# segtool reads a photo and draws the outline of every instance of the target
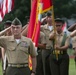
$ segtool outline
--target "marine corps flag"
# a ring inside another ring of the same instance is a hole
[[[29,24],[27,37],[31,38],[37,48],[39,34],[40,32],[40,26],[41,16],[42,8],[43,4],[42,4],[41,0],[33,0],[32,4],[32,8],[30,17],[30,21]]]
[[[42,0],[43,6],[43,12],[42,10],[43,13],[50,10],[51,8],[52,10],[52,0]]]
[[[35,44],[36,47],[38,43],[38,40],[40,29],[41,15],[41,13],[49,10],[52,8],[52,0],[33,0],[32,3],[32,7],[31,12],[29,25],[28,30],[28,35],[27,36],[32,39],[32,40]]]
[[[32,0],[32,4],[31,11],[30,20],[28,28],[28,32],[27,37],[32,39],[33,42],[36,48],[38,45],[38,41],[40,33],[41,17],[42,15],[41,14],[46,11],[49,10],[50,10],[51,6],[52,8],[52,3],[51,2],[53,1],[49,0]],[[32,65],[31,64],[33,63],[30,63],[31,58],[30,60],[29,58],[29,65],[30,69],[32,69]],[[30,65],[31,65],[31,66],[30,67]]]
[[[28,28],[28,32],[27,37],[31,38],[36,48],[37,48],[39,35],[40,33],[40,24],[41,18],[42,6],[42,2],[41,4],[40,0],[33,0],[32,5],[31,13],[30,18],[30,20]],[[29,54],[29,66],[31,71],[32,69],[32,63],[31,59],[32,59]]]
[[[52,4],[53,6],[52,1],[53,0],[40,0],[43,4],[43,8],[42,13],[49,11],[51,8],[52,10]],[[33,1],[34,0],[31,0],[31,5]]]

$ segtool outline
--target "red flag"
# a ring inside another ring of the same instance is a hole
[[[42,10],[43,13],[51,9],[52,9],[52,0],[42,0],[43,6],[43,12]]]
[[[67,29],[67,23],[65,22],[62,28],[63,31],[66,31]]]
[[[30,55],[29,56],[29,61],[28,59],[29,63],[29,67],[31,71],[32,69],[32,59]]]
[[[37,47],[39,35],[40,33],[40,24],[41,16],[42,6],[43,4],[39,1],[41,0],[33,0],[32,4],[32,8],[31,12],[29,25],[28,30],[28,35],[27,36],[32,39],[32,40],[35,44],[36,48]]]
[[[33,42],[35,45],[36,48],[38,44],[38,40],[40,32],[40,24],[41,18],[42,6],[42,2],[41,4],[40,0],[33,0],[32,5],[31,15],[30,16],[30,20],[29,24],[27,37],[31,38]],[[29,58],[29,65],[31,71],[32,69],[32,65],[31,58]],[[29,57],[30,57],[30,56],[29,55]]]
[[[3,0],[0,4],[0,21],[2,21],[6,13],[7,14],[8,13],[13,9],[14,5],[14,0]]]
[[[35,45],[36,48],[38,45],[38,41],[40,33],[40,29],[41,19],[41,15],[42,17],[41,13],[47,11],[49,8],[49,11],[52,5],[51,1],[50,3],[51,0],[33,0],[32,3],[32,7],[31,11],[30,20],[28,28],[28,32],[27,37],[31,38],[33,42]],[[30,60],[29,58],[29,66],[33,63],[30,63],[31,58]],[[30,69],[32,67],[31,65]]]
[[[28,30],[28,35],[27,36],[32,39],[32,40],[35,44],[36,47],[38,43],[38,39],[40,31],[40,27],[41,17],[41,13],[51,9],[52,7],[52,0],[33,0],[32,3],[32,7],[31,12],[29,25]]]

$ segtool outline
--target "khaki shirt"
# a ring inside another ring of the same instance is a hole
[[[46,40],[45,35],[44,33],[40,31],[40,35],[38,43],[40,44],[44,44],[42,45],[46,44]],[[38,47],[37,52],[41,52],[43,49]]]
[[[51,29],[51,32],[47,24],[42,26],[41,27],[41,31],[45,34],[46,40],[46,49],[51,49],[51,47],[53,47],[52,43],[49,39],[49,35],[52,31]]]
[[[63,38],[63,37],[65,33],[63,32],[60,34],[56,33],[56,43],[58,46],[62,46],[61,45]],[[68,35],[66,38],[65,45],[68,45],[69,46],[70,41],[70,37]],[[54,34],[54,33],[53,31],[50,35],[50,36]]]
[[[4,37],[0,37],[0,45],[5,48],[8,61],[8,63],[13,63],[15,64],[18,63],[16,64],[21,63],[28,63],[28,60],[29,52],[32,57],[36,56],[36,53],[35,48],[32,42],[29,38],[22,36],[21,37],[19,44],[17,44],[16,39],[15,41],[14,36],[6,36]]]
[[[73,37],[72,38],[72,45],[74,50],[74,54],[76,58],[76,36],[75,36]]]
[[[40,31],[39,43],[42,44],[46,44],[46,40],[45,35],[44,33]]]
[[[72,39],[72,44],[74,49],[76,46],[76,37],[75,35]]]

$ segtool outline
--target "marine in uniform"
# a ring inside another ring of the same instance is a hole
[[[76,30],[73,31],[73,33],[72,31],[70,35],[72,39],[72,44],[74,52],[74,57],[75,55],[74,61],[75,59],[75,66],[76,64]]]
[[[36,53],[35,48],[33,44],[31,39],[28,38],[21,35],[22,25],[22,23],[18,20],[20,19],[15,18],[12,22],[11,27],[10,27],[6,29],[5,28],[5,32],[11,29],[12,35],[13,36],[7,36],[3,37],[5,36],[0,37],[0,46],[2,46],[6,51],[7,58],[8,62],[8,66],[6,71],[6,75],[35,75],[36,63]],[[32,66],[33,68],[31,73],[28,65],[29,61],[28,63],[29,53],[31,55],[32,59]]]
[[[62,26],[64,22],[62,19],[59,18],[55,19],[56,31],[57,32],[54,32],[50,33],[49,39],[53,41],[54,46],[52,47],[54,48],[50,56],[50,60],[51,74],[54,75],[69,75],[69,57],[67,53],[67,50],[69,46],[69,39],[70,41],[69,37],[70,39],[69,35],[68,37],[66,33],[62,31]]]
[[[46,41],[45,34],[44,33],[40,31],[40,35],[38,43],[38,47],[37,52],[38,52],[37,59],[37,64],[36,71],[36,75],[45,75],[43,73],[43,69],[42,56],[42,49],[43,51],[46,47]]]
[[[8,65],[8,60],[7,60],[4,48],[1,48],[2,58],[2,63],[3,75],[5,75],[5,72]],[[11,26],[11,22],[12,21],[8,20],[4,22],[4,29],[5,29]],[[6,36],[6,35],[10,36],[11,34],[11,32],[9,31],[5,33],[2,33],[0,36]]]
[[[52,47],[52,43],[49,39],[49,35],[52,31],[53,30],[52,21],[51,13],[49,12],[48,11],[46,18],[47,24],[43,25],[41,25],[41,31],[45,34],[46,42],[46,49],[42,50],[42,59],[43,63],[44,75],[51,75],[50,68],[49,57],[51,53]]]
[[[46,46],[45,43],[46,45],[46,41],[45,34],[41,31],[40,30],[39,42],[38,40],[38,45],[37,54],[38,52],[37,57],[37,64],[36,71],[36,75],[43,75],[43,69],[42,56],[42,50],[44,50]],[[22,31],[22,35],[27,36],[28,26],[28,25],[26,25],[27,27]]]

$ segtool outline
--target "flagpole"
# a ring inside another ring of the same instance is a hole
[[[55,38],[54,45],[55,45],[57,41],[56,40],[56,29],[54,17],[54,6],[52,6],[52,22],[54,29],[54,40]],[[56,59],[58,60],[58,52],[59,51],[55,50],[56,55]],[[53,0],[52,3],[53,5]],[[55,47],[53,48],[55,49]]]
[[[33,0],[31,0],[31,10],[32,8],[32,4]]]

